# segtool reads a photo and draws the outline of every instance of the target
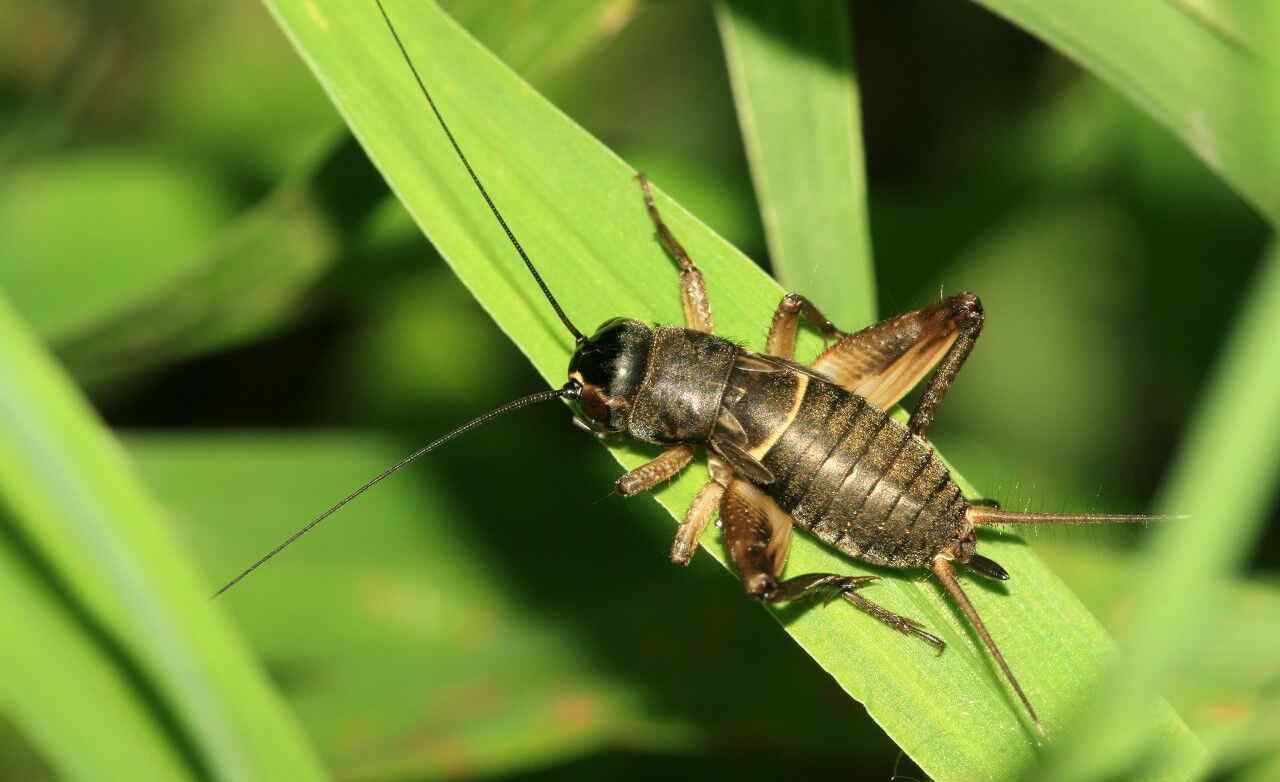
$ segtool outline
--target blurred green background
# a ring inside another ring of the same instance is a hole
[[[291,742],[279,769],[321,767],[340,780],[533,779],[727,775],[745,779],[925,776],[705,554],[685,572],[665,564],[671,521],[654,503],[611,496],[617,465],[556,410],[529,411],[477,432],[373,492],[219,603],[228,624],[198,601],[176,610],[206,614],[157,650],[138,651],[165,622],[123,593],[98,595],[103,584],[126,584],[140,561],[206,593],[308,518],[421,442],[503,401],[543,387],[539,377],[455,279],[394,200],[268,12],[255,0],[185,3],[0,0],[0,183],[0,288],[10,310],[0,388],[6,449],[0,453],[0,584],[6,627],[0,664],[0,779],[92,779],[154,745],[154,778],[256,778],[252,761],[210,755],[185,716],[227,685],[254,692],[230,726],[264,723],[261,753]],[[1012,508],[1144,512],[1164,489],[1175,460],[1223,460],[1258,493],[1221,563],[1228,576],[1210,604],[1189,596],[1181,605],[1203,613],[1202,644],[1173,663],[1159,687],[1209,751],[1216,778],[1262,779],[1280,770],[1280,543],[1274,447],[1182,452],[1194,425],[1224,431],[1203,413],[1216,378],[1241,373],[1265,409],[1233,409],[1270,443],[1280,368],[1272,353],[1225,353],[1268,272],[1271,220],[1149,114],[1036,38],[976,4],[862,1],[850,3],[866,159],[868,213],[880,313],[923,306],[942,290],[980,292],[989,317],[980,345],[943,408],[931,438],[972,483]],[[712,5],[670,2],[453,3],[444,6],[559,107],[766,268],[768,252]],[[1126,637],[1147,529],[1043,529],[1028,539],[1115,635]],[[216,635],[224,682],[192,691],[157,681],[182,668],[180,648]],[[122,533],[102,519],[62,528],[60,518],[99,508],[95,485],[158,524]],[[66,378],[87,397],[111,434],[93,430]],[[1251,334],[1280,338],[1280,318],[1265,307]],[[58,432],[84,446],[66,456]]]

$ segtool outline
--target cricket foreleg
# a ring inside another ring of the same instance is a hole
[[[794,359],[799,322],[802,317],[819,331],[825,339],[832,339],[844,336],[842,332],[805,297],[795,293],[787,293],[779,303],[772,320],[766,343],[766,353],[786,359]]]
[[[908,428],[915,436],[924,437],[935,416],[936,410],[959,371],[971,352],[983,326],[984,315],[981,303],[976,295],[968,293],[951,297],[947,302],[951,308],[953,321],[959,330],[956,339],[943,357],[915,407],[908,422]]]
[[[666,449],[659,456],[647,463],[626,473],[615,481],[616,491],[625,496],[632,496],[647,491],[679,474],[693,460],[694,452],[691,446],[682,445]]]
[[[655,226],[660,242],[679,267],[680,271],[682,299],[686,323],[689,328],[709,333],[714,332],[714,322],[703,276],[688,254],[664,222],[656,206],[649,181],[642,172],[635,175],[641,186],[647,210]]]

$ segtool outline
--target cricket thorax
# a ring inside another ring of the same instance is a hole
[[[736,345],[722,338],[696,330],[661,326],[653,328],[653,339],[644,376],[635,394],[629,401],[628,435],[643,441],[660,444],[693,443],[706,441],[712,433],[735,360],[741,351]]]
[[[730,441],[758,463],[770,480],[761,487],[799,524],[824,541],[853,556],[875,564],[902,568],[927,566],[938,553],[953,548],[970,528],[964,517],[968,504],[943,463],[923,441],[911,435],[906,427],[863,398],[827,381],[745,355],[732,372],[712,446],[723,452]]]

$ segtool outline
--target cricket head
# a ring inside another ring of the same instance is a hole
[[[575,381],[582,387],[572,402],[575,409],[575,424],[598,435],[616,434],[626,430],[631,403],[644,377],[654,337],[653,329],[639,321],[625,318],[614,318],[604,322],[593,335],[579,342],[569,364],[568,373],[571,382]]]

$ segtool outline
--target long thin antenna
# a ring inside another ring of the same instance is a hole
[[[976,610],[957,581],[953,568],[948,560],[938,557],[933,560],[932,570],[957,605],[965,615],[995,660],[1030,716],[1038,733],[1043,737],[1045,733],[1043,726],[1029,700],[998,647],[995,643]]]
[[[524,262],[547,299],[562,322],[579,344],[587,339],[573,324],[550,291],[493,201],[454,137],[415,66],[403,42],[393,24],[381,0],[375,1],[391,33],[428,104],[438,120],[451,145],[495,217],[517,252]]]
[[[327,518],[380,482],[415,460],[449,441],[506,413],[541,402],[576,395],[580,387],[577,381],[571,381],[560,389],[536,393],[513,401],[480,416],[456,428],[443,436],[413,452],[362,485],[315,518],[260,558],[215,592],[212,598],[220,596]]]

